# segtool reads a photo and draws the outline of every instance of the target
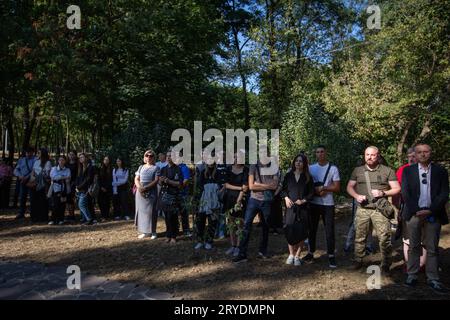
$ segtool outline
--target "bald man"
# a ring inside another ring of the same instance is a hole
[[[386,197],[393,196],[399,193],[401,189],[394,170],[384,165],[380,164],[380,153],[377,147],[371,146],[364,151],[365,165],[354,168],[347,186],[347,192],[356,200],[357,206],[355,221],[355,257],[354,270],[359,269],[363,267],[363,259],[365,255],[366,240],[369,232],[369,227],[371,222],[377,233],[382,256],[381,267],[382,271],[386,273],[389,272],[392,261],[392,252],[390,220],[377,210],[375,202],[382,197]],[[370,194],[366,180],[366,175],[368,175],[370,182]]]

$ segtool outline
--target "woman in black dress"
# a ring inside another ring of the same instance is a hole
[[[289,257],[286,261],[286,264],[293,264],[299,267],[302,263],[300,258],[303,242],[308,236],[307,232],[309,225],[309,201],[314,197],[314,191],[313,180],[309,172],[308,165],[308,160],[304,154],[299,154],[293,159],[291,171],[287,173],[283,181],[283,185],[281,193],[286,205],[285,226],[288,236],[289,230],[297,230],[292,228],[296,220],[303,224],[300,229],[304,231],[303,234],[298,234],[290,235],[296,239],[297,243],[292,243],[293,240],[288,238]]]
[[[231,247],[226,252],[226,254],[236,256],[239,254],[239,237],[243,230],[244,216],[246,204],[245,194],[248,190],[248,168],[243,163],[243,161],[238,161],[238,157],[243,156],[239,154],[235,154],[234,164],[227,169],[227,176],[225,185],[224,206],[224,211],[227,217],[227,225],[230,236]]]
[[[34,164],[32,174],[33,179],[35,180],[36,184],[32,192],[32,197],[30,198],[31,206],[30,215],[33,222],[48,222],[49,204],[47,196],[48,189],[50,185],[50,172],[52,167],[47,149],[43,148],[38,152],[38,160]]]
[[[69,214],[67,218],[67,221],[75,221],[75,194],[76,184],[75,182],[77,178],[78,174],[78,159],[77,154],[75,150],[74,150],[70,152],[69,153],[68,158],[68,162],[66,165],[70,170],[71,174],[70,187],[70,192],[67,197],[67,206]]]
[[[112,168],[110,158],[107,156],[105,156],[102,163],[101,167],[99,171],[98,180],[99,186],[98,203],[101,213],[102,219],[108,219],[110,214],[110,210],[112,195],[112,189],[113,191],[112,184],[113,181],[112,176]]]

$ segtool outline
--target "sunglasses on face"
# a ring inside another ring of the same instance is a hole
[[[145,154],[145,157],[152,157],[153,159],[154,155],[152,154]]]

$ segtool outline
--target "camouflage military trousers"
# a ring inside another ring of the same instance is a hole
[[[370,222],[371,222],[377,234],[382,257],[382,265],[390,266],[392,259],[392,252],[391,233],[390,220],[375,209],[370,209],[359,207],[357,207],[355,219],[355,242],[354,246],[355,250],[355,259],[361,262],[365,254],[366,240],[369,232]]]

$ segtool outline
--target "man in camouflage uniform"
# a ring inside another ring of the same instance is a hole
[[[399,193],[401,189],[396,177],[394,170],[384,165],[380,164],[380,154],[378,148],[371,146],[366,149],[364,154],[365,160],[365,164],[354,169],[347,186],[347,192],[357,201],[357,208],[355,220],[355,260],[354,269],[359,269],[363,267],[362,261],[365,254],[365,247],[371,221],[377,233],[382,256],[381,267],[383,272],[388,272],[392,261],[392,250],[390,224],[390,220],[377,210],[374,203],[378,198],[393,196]],[[366,171],[369,176],[371,187],[371,198],[369,195],[365,175]]]

